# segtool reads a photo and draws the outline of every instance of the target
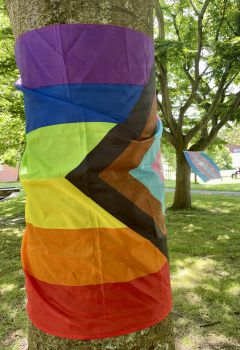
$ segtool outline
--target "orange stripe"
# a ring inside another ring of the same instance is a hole
[[[28,223],[26,227],[22,244],[22,260],[23,266],[30,274],[39,280],[54,284],[70,286],[76,286],[120,282],[124,282],[159,271],[166,261],[165,257],[152,243],[129,228],[101,228],[75,229],[49,229],[36,227]]]

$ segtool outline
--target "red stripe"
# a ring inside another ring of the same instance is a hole
[[[155,324],[162,320],[168,315],[172,308],[171,290],[169,276],[169,266],[167,262],[159,272],[135,279],[129,282],[115,283],[108,283],[100,285],[80,286],[65,286],[46,283],[39,280],[30,275],[25,270],[26,282],[26,287],[28,299],[27,309],[29,317],[35,326],[46,333],[67,338],[78,339],[92,339],[110,337],[128,333],[142,329]]]

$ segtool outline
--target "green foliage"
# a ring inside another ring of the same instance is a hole
[[[3,1],[0,1],[0,53],[1,51],[0,60],[0,162],[14,166],[18,164],[25,146],[24,125],[24,116],[23,99],[21,94],[15,90],[14,83],[18,78],[19,74],[16,65],[14,57],[14,41],[8,18],[5,9],[4,11]]]
[[[176,166],[176,156],[175,152],[174,147],[170,144],[164,139],[162,140],[161,149],[163,162],[166,163],[171,170],[175,170]]]
[[[174,148],[178,159],[176,172],[177,176],[175,196],[173,205],[174,209],[191,207],[189,170],[183,177],[183,169],[190,169],[181,153],[186,150],[193,151],[203,151],[216,141],[220,130],[225,126],[229,126],[240,121],[240,91],[239,87],[240,79],[240,0],[155,0],[155,11],[158,27],[155,32],[156,54],[156,69],[158,100],[158,105],[164,126],[163,135]],[[220,168],[230,168],[230,157],[225,149],[216,146],[209,149]]]
[[[165,125],[165,129],[173,138],[167,137],[173,145],[175,140],[175,148],[181,148],[184,144],[184,150],[192,146],[192,150],[203,150],[214,140],[222,126],[234,120],[240,121],[240,102],[237,96],[240,79],[239,69],[240,63],[240,2],[236,0],[215,0],[211,1],[195,0],[181,0],[177,1],[169,0],[160,0],[160,5],[163,17],[162,21],[165,28],[165,36],[162,32],[155,38],[157,75],[157,86],[161,96],[159,103]],[[185,138],[188,131],[201,122],[209,113],[210,108],[214,109],[206,124],[202,123],[198,130],[193,136]],[[220,97],[216,102],[215,100],[223,78],[223,88],[220,92]],[[207,5],[201,21],[200,13],[205,5]],[[183,110],[183,124],[179,121],[182,108]],[[236,108],[230,108],[237,101]],[[166,109],[170,110],[170,115],[166,114]],[[169,94],[169,101],[166,92],[167,90]],[[205,127],[204,134],[201,132]],[[170,124],[172,118],[172,126]]]
[[[240,127],[236,124],[235,124],[231,126],[232,127],[222,129],[219,134],[219,136],[222,140],[228,144],[233,144],[240,145]]]
[[[226,170],[233,169],[232,160],[229,149],[224,145],[220,143],[215,143],[211,145],[206,149],[206,152],[215,162],[221,170]]]
[[[220,170],[224,170],[233,169],[232,160],[229,149],[228,148],[226,142],[222,141],[221,139],[217,139],[214,143],[207,147],[205,151],[215,162],[218,166]],[[176,156],[175,152],[174,147],[165,140],[163,140],[161,147],[162,151],[163,159],[170,169],[175,170],[176,168]]]

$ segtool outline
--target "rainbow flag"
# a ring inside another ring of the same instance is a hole
[[[15,86],[24,93],[27,145],[21,162],[20,178],[26,192],[26,227],[22,243],[22,262],[26,278],[27,312],[34,325],[43,331],[52,335],[75,339],[87,339],[102,338],[125,334],[156,324],[165,318],[172,309],[166,234],[163,211],[164,192],[160,148],[162,125],[157,113],[154,79],[154,48],[152,39],[143,33],[120,26],[93,24],[55,24],[24,33],[16,41],[16,59],[22,79]]]

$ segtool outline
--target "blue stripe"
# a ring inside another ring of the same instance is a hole
[[[124,122],[138,100],[144,87],[140,85],[112,84],[71,84],[67,85],[59,85],[48,87],[33,89],[28,89],[22,86],[16,86],[19,90],[23,91],[24,97],[26,117],[26,132],[28,133],[36,129],[47,126],[65,123],[84,122],[105,122],[120,123]]]

